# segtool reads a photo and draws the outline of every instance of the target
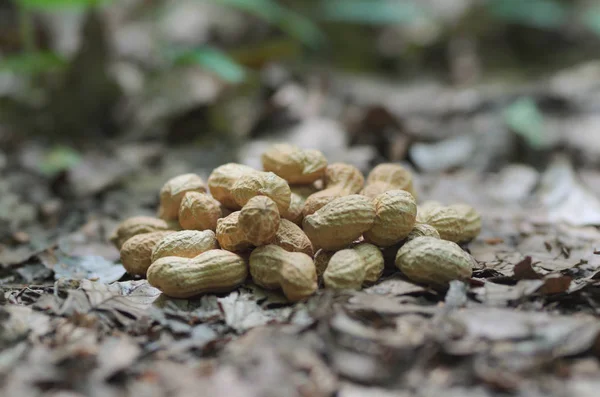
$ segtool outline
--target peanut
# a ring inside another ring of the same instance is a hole
[[[366,197],[359,195],[349,195],[334,200],[317,211],[315,213],[304,218],[303,225],[304,231],[311,241],[314,247],[322,248],[328,250],[338,250],[346,247],[372,227],[375,219],[375,207],[371,200]]]
[[[224,206],[224,207],[234,211],[241,209],[241,205],[238,205],[231,193],[231,188],[238,179],[244,175],[257,172],[258,171],[248,166],[234,163],[228,163],[214,169],[208,179],[208,185],[211,195]]]
[[[278,246],[274,245],[266,245],[257,248],[251,253],[249,261],[250,274],[256,284],[267,289],[277,289],[281,288],[286,298],[292,301],[299,301],[313,294],[318,288],[316,270],[312,258],[305,254],[297,252],[289,252]]]
[[[222,213],[220,203],[207,194],[191,191],[184,195],[180,205],[178,219],[182,228],[188,230],[216,230],[217,220],[221,217]]]
[[[429,237],[440,238],[438,231],[432,226],[425,224],[416,223],[412,230],[409,234],[406,239],[408,241],[412,240],[418,237]]]
[[[346,196],[358,193],[362,188],[364,184],[364,178],[361,172],[355,167],[349,164],[341,163],[334,163],[327,166],[325,173],[325,188],[311,195],[306,199],[303,212],[305,217],[312,214],[330,202],[339,197]]]
[[[255,196],[246,203],[240,212],[238,220],[240,231],[245,234],[247,240],[253,245],[258,246],[267,244],[274,239],[280,224],[280,215],[277,206],[273,200],[265,196]]]
[[[373,201],[376,209],[376,215],[373,227],[364,233],[365,240],[381,247],[385,247],[393,245],[399,242],[408,236],[414,226],[417,212],[417,206],[415,201],[411,194],[403,190],[389,190],[375,197]]]
[[[205,293],[229,292],[245,281],[248,273],[246,262],[238,255],[228,251],[215,249],[207,251],[193,258],[185,258],[173,256],[163,257],[152,263],[147,272],[148,282],[168,296],[176,298],[186,298]]]
[[[169,234],[160,240],[155,246],[152,252],[151,259],[151,263],[163,257],[174,256],[188,258],[194,257],[206,251],[219,248],[217,242],[215,233],[211,230],[200,231],[194,230],[187,230],[183,231],[175,232]]]
[[[174,232],[168,231],[160,231],[135,235],[127,240],[123,245],[120,251],[120,257],[124,268],[129,274],[136,275],[145,276],[148,269],[152,262],[152,253],[155,246],[165,237]]]
[[[287,144],[277,144],[270,147],[261,157],[264,170],[273,172],[285,180],[289,183],[306,184],[312,183],[323,176],[327,163],[325,156],[319,150],[304,150],[296,146]]]
[[[320,248],[316,253],[314,257],[314,262],[316,269],[318,278],[321,279],[324,273],[328,266],[329,262],[331,258],[337,251],[327,251]]]
[[[147,216],[136,216],[127,219],[118,225],[112,233],[109,239],[114,244],[116,248],[120,250],[125,242],[132,237],[140,234],[161,231],[171,230],[174,226],[161,219]]]
[[[448,207],[456,210],[460,217],[463,221],[463,233],[457,242],[464,243],[469,242],[477,237],[481,231],[482,225],[481,215],[472,207],[466,204],[453,204]]]
[[[435,228],[438,232],[441,239],[453,242],[458,242],[464,237],[464,222],[457,211],[453,208],[441,206],[430,206],[425,208],[425,210],[419,208],[417,212],[417,220],[418,222],[427,224]]]
[[[239,221],[240,211],[236,211],[224,218],[219,219],[217,223],[216,234],[217,239],[222,249],[230,251],[242,251],[250,248],[252,244],[248,240],[245,234],[239,227]]]
[[[451,280],[468,280],[472,275],[472,267],[473,259],[456,244],[452,242],[439,239],[432,237],[418,237],[406,243],[398,252],[395,261],[396,265],[406,277],[415,282],[431,285],[435,287],[446,287]]]
[[[273,200],[277,205],[280,214],[285,214],[289,207],[291,199],[291,191],[287,182],[272,172],[258,172],[242,175],[233,185],[231,189],[231,193],[237,204],[242,207],[253,197],[261,195],[266,196]]]
[[[412,175],[407,169],[398,164],[390,163],[384,163],[378,165],[372,169],[367,178],[365,187],[360,193],[364,195],[373,198],[389,190],[404,190],[408,192],[414,197],[416,197],[413,187]]]
[[[285,219],[281,219],[280,224],[272,244],[279,246],[290,252],[300,252],[308,255],[312,257],[313,253],[313,247],[311,242],[307,236],[301,228],[292,222]]]
[[[292,191],[290,205],[283,217],[291,221],[296,224],[301,225],[303,218],[303,211],[304,207],[305,199]]]
[[[186,192],[193,191],[204,193],[206,192],[206,187],[204,182],[201,177],[193,173],[189,173],[174,177],[166,182],[160,191],[160,205],[158,213],[159,217],[167,221],[172,220],[177,220],[179,212],[179,207],[182,199]]]
[[[380,249],[373,244],[365,243],[361,243],[350,249],[346,249],[335,252],[331,257],[323,274],[324,283],[326,287],[334,289],[358,289],[365,284],[370,284],[374,283],[380,278],[384,268],[384,258]]]

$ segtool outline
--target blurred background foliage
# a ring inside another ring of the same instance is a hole
[[[349,73],[374,74],[402,81],[428,76],[456,85],[467,85],[491,79],[514,82],[545,74],[575,63],[597,58],[600,46],[600,3],[593,0],[240,0],[201,0],[176,2],[163,0],[1,0],[0,5],[0,121],[19,125],[19,133],[35,133],[54,139],[82,135],[110,136],[127,130],[147,128],[156,119],[155,115],[143,122],[138,110],[136,129],[122,121],[132,117],[127,110],[137,107],[148,107],[156,81],[168,80],[190,67],[209,73],[219,81],[218,95],[203,92],[210,104],[221,104],[240,95],[250,95],[260,89],[256,81],[265,66],[283,63],[292,70],[335,70]],[[531,103],[518,103],[511,122],[521,129],[537,129],[535,119],[523,128],[519,114],[536,114]],[[221,132],[231,126],[217,127],[228,115],[209,111],[215,130]],[[181,95],[174,101],[166,94],[163,101],[186,103]]]

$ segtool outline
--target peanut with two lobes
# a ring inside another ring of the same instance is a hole
[[[269,289],[280,289],[290,301],[301,300],[314,293],[318,287],[317,281],[321,276],[326,287],[336,289],[358,289],[379,279],[385,265],[381,249],[405,243],[397,253],[396,265],[412,281],[445,286],[450,279],[470,278],[470,256],[448,240],[465,243],[476,237],[481,228],[481,218],[473,208],[465,205],[443,206],[432,202],[416,208],[411,173],[397,164],[382,164],[374,168],[365,181],[361,172],[351,165],[340,163],[329,164],[320,152],[279,143],[262,155],[264,172],[232,162],[216,168],[208,177],[208,191],[199,175],[187,174],[170,179],[161,190],[159,215],[162,219],[141,219],[140,225],[123,225],[114,233],[113,240],[122,250],[123,263],[131,274],[147,275],[149,282],[171,297],[187,297],[202,293],[230,291],[240,285],[250,273],[255,283]],[[442,264],[437,273],[432,263],[437,262]],[[322,179],[324,189],[317,190]]]

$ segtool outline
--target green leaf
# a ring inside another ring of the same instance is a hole
[[[413,3],[384,0],[328,0],[322,2],[319,8],[319,13],[324,20],[355,23],[377,25],[408,23],[418,18],[425,16],[424,10],[420,7]]]
[[[530,98],[522,98],[517,100],[507,107],[504,112],[504,118],[505,122],[514,132],[523,137],[530,146],[536,149],[541,149],[545,147],[548,142],[545,138],[544,130],[545,128],[543,115],[539,110],[535,102]]]
[[[36,75],[40,73],[48,72],[63,68],[67,65],[67,61],[54,52],[34,52],[32,53],[25,53],[9,56],[0,60],[0,72],[7,71],[19,74],[23,74]]]
[[[39,171],[48,176],[54,176],[75,166],[81,162],[81,156],[77,151],[69,147],[63,146],[56,146],[48,151],[39,164]]]
[[[114,1],[112,0],[14,0],[17,4],[27,10],[46,11],[51,11],[76,8],[85,8],[98,6]]]
[[[209,47],[204,47],[175,54],[174,62],[178,64],[196,64],[207,70],[212,71],[225,80],[232,83],[239,83],[245,80],[246,74],[244,67],[239,64],[225,53],[217,49]]]
[[[568,15],[568,8],[564,5],[554,0],[488,0],[488,9],[491,14],[498,18],[508,21],[541,28],[555,28],[561,26],[566,22]]]

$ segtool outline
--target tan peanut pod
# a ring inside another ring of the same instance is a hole
[[[303,218],[303,212],[305,199],[292,191],[290,205],[287,210],[283,216],[284,218],[289,220],[298,225],[301,225]]]
[[[279,246],[290,252],[300,252],[308,255],[312,257],[313,253],[314,253],[312,243],[302,229],[297,225],[286,219],[281,219],[279,227],[272,244]]]
[[[301,300],[313,294],[318,289],[316,270],[312,258],[305,254],[297,252],[289,252],[278,246],[274,245],[264,245],[253,250],[250,256],[249,265],[250,273],[254,282],[258,285],[268,289],[277,289],[281,288],[286,298],[292,301],[296,301]]]
[[[267,244],[274,239],[280,224],[280,215],[277,206],[273,200],[265,196],[255,196],[248,201],[241,210],[239,216],[238,221],[239,229],[245,234],[246,238],[252,245],[259,246]]]
[[[366,270],[363,262],[358,252],[352,249],[344,249],[337,252],[332,256],[326,269],[323,274],[323,280],[326,287],[333,289],[360,289],[365,278]]]
[[[402,190],[410,192],[415,198],[415,193],[413,187],[413,178],[411,172],[399,164],[389,163],[382,163],[372,169],[367,178],[365,187],[360,193],[364,195],[373,198],[389,190]]]
[[[455,280],[468,280],[472,275],[472,258],[455,243],[431,237],[417,237],[404,245],[397,253],[395,264],[407,278],[415,282],[426,284],[439,287],[447,287],[450,281]]]
[[[252,244],[248,240],[246,236],[240,228],[239,225],[239,219],[240,211],[236,211],[224,218],[219,219],[217,223],[216,234],[217,239],[221,248],[230,251],[242,251],[250,248]]]
[[[231,193],[237,204],[243,207],[251,198],[260,195],[269,197],[276,203],[280,214],[284,214],[289,207],[291,199],[291,191],[287,182],[272,172],[255,172],[255,173],[243,175],[234,183],[231,189]]]
[[[329,262],[331,258],[335,253],[337,251],[327,251],[320,248],[316,253],[314,257],[314,262],[316,269],[318,278],[322,278],[323,274],[327,268]]]
[[[234,290],[247,278],[248,270],[246,262],[238,255],[228,251],[218,249],[205,252],[193,258],[169,257],[163,257],[152,263],[147,273],[148,282],[168,296],[176,298],[188,298],[199,294],[210,293],[228,292]]]
[[[316,183],[312,183],[314,184],[304,185],[290,185],[291,192],[298,195],[299,196],[304,200],[313,194],[320,190],[320,189],[316,187]]]
[[[313,182],[322,177],[327,166],[327,161],[324,155],[320,151],[312,149],[302,149],[296,146],[288,144],[276,144],[268,148],[266,152],[262,154],[261,158],[264,170],[272,172],[284,179],[289,183],[308,184]]]
[[[338,198],[323,207],[313,214],[304,218],[303,225],[303,229],[315,248],[322,248],[328,250],[338,250],[346,247],[372,227],[375,219],[375,206],[369,198],[359,195],[351,195]]]
[[[165,237],[174,232],[168,231],[160,231],[141,234],[132,237],[124,243],[120,251],[120,256],[123,266],[128,273],[132,275],[136,275],[145,276],[148,269],[152,262],[152,253],[155,246]]]
[[[178,217],[180,226],[186,230],[216,230],[217,220],[221,217],[222,212],[220,203],[206,193],[192,192],[186,192],[180,204]]]
[[[482,225],[481,215],[471,206],[467,204],[453,204],[448,207],[456,210],[460,217],[463,221],[463,233],[461,238],[460,236],[459,242],[464,243],[468,242],[474,239],[479,235],[481,231]]]
[[[385,267],[384,262],[384,258],[381,250],[375,245],[367,243],[360,243],[352,248],[359,256],[363,263],[365,270],[365,274],[363,284],[367,283],[371,284],[377,282],[381,276]]]
[[[417,218],[423,221],[420,223],[425,223],[435,228],[438,232],[441,239],[455,242],[459,242],[463,236],[464,223],[457,211],[449,207],[443,207],[431,206],[425,211],[421,211],[421,216],[417,215]]]
[[[393,245],[406,238],[413,228],[415,224],[417,210],[417,206],[415,201],[411,194],[403,190],[389,190],[375,197],[373,201],[376,209],[376,215],[373,227],[364,233],[365,241],[370,242],[381,247],[385,247]]]
[[[206,185],[201,177],[192,173],[180,175],[167,181],[160,190],[160,204],[158,214],[160,218],[168,221],[171,220],[176,220],[178,217],[180,204],[186,192],[192,191],[204,193],[206,192]]]
[[[444,206],[441,202],[432,200],[428,200],[418,206],[417,211],[417,223],[425,223],[426,217],[425,219],[426,214],[436,208],[444,207]]]
[[[167,222],[161,219],[147,216],[136,216],[127,219],[118,225],[112,233],[109,239],[114,244],[116,248],[120,250],[122,246],[127,240],[136,235],[152,232],[172,230],[172,226]]]
[[[202,253],[210,250],[219,248],[215,233],[211,230],[200,231],[196,230],[185,230],[183,231],[173,232],[164,237],[157,243],[152,252],[151,261],[154,262],[162,257],[171,256],[175,256],[187,258],[192,258]]]
[[[440,238],[438,231],[434,227],[427,224],[418,223],[414,225],[413,230],[409,234],[406,239],[407,242],[415,238],[420,237],[429,237]]]
[[[208,187],[212,196],[224,206],[224,207],[234,211],[241,209],[242,206],[237,204],[231,193],[231,189],[235,182],[241,177],[246,174],[258,172],[257,170],[245,165],[233,163],[228,163],[214,169],[208,179]]]
[[[327,166],[324,179],[325,188],[309,196],[306,200],[303,212],[305,217],[312,214],[336,198],[358,193],[363,187],[364,183],[364,177],[358,168],[346,163],[334,163]]]

